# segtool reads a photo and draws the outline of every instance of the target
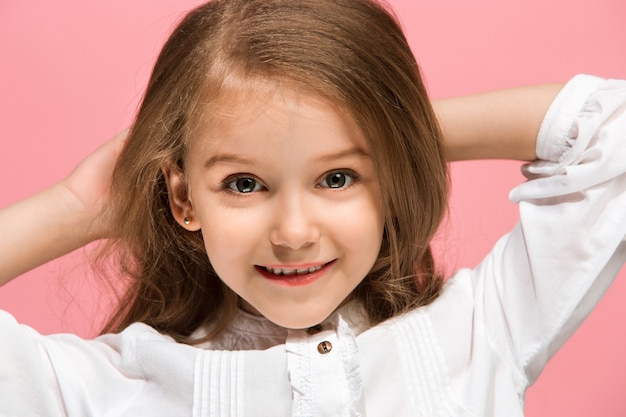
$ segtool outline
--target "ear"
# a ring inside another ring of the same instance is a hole
[[[191,231],[195,231],[200,230],[200,224],[193,208],[192,202],[189,198],[187,183],[183,174],[178,166],[174,163],[166,163],[161,168],[166,182],[168,194],[169,203],[172,214],[175,220],[185,229]]]

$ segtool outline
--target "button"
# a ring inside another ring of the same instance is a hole
[[[332,345],[331,343],[327,341],[324,341],[318,344],[318,352],[321,354],[325,354],[329,353],[332,349]]]
[[[322,325],[318,324],[307,329],[307,334],[310,335],[314,335],[320,333],[323,329]]]

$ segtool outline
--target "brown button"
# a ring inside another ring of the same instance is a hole
[[[324,341],[318,344],[318,352],[321,354],[325,354],[329,353],[332,349],[332,345],[331,343],[327,341]]]
[[[307,334],[312,335],[314,335],[320,333],[323,329],[322,325],[318,324],[307,329]]]

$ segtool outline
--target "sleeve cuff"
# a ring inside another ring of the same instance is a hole
[[[536,152],[539,159],[549,161],[558,162],[566,151],[571,147],[569,141],[571,128],[576,117],[582,109],[589,96],[596,91],[607,80],[594,76],[581,74],[574,77],[566,84],[556,97],[546,113],[540,127],[537,139],[536,148]]]

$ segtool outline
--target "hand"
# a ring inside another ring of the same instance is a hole
[[[107,204],[113,170],[128,133],[128,130],[124,130],[103,144],[95,151],[84,159],[59,185],[65,188],[80,205],[85,215],[84,219],[90,219],[87,232],[92,240],[111,237],[107,219]]]

